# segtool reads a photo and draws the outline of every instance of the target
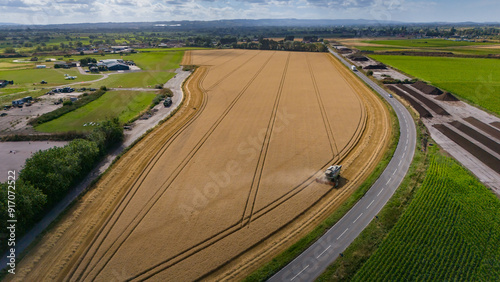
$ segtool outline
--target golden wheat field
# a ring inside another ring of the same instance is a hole
[[[235,50],[202,50],[188,52],[182,63],[200,66],[184,85],[185,101],[177,114],[157,128],[128,152],[100,179],[95,188],[86,193],[22,260],[19,269],[23,270],[14,279],[35,280],[46,279],[107,281],[114,280],[190,281],[198,279],[232,279],[242,277],[295,241],[347,198],[371,171],[384,152],[390,136],[391,122],[387,109],[375,95],[329,54],[296,52]],[[314,181],[329,165],[344,164],[342,185],[336,189]]]

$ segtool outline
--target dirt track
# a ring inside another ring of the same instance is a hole
[[[188,52],[193,64],[203,65],[188,82],[187,100],[178,115],[161,126],[132,149],[101,179],[96,188],[85,195],[64,218],[21,263],[16,279],[35,279],[106,280],[117,279],[194,280],[210,273],[221,279],[240,277],[292,242],[288,236],[303,234],[342,202],[367,175],[377,162],[386,147],[390,131],[389,119],[386,108],[371,92],[336,61],[326,54],[230,50]],[[315,182],[315,178],[329,165],[341,161],[344,166],[342,188],[335,190]],[[272,241],[280,243],[271,248],[265,247]]]

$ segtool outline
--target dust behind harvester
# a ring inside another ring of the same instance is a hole
[[[335,187],[338,187],[340,178],[340,171],[342,167],[342,165],[332,165],[326,170],[324,174],[317,178],[316,177],[316,182],[324,184],[331,185]]]

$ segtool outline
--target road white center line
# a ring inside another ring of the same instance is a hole
[[[392,175],[396,175],[395,174],[398,170],[397,168],[393,173]]]
[[[399,167],[401,165],[402,161],[402,159],[401,159],[398,165]]]
[[[292,281],[297,277],[310,266],[308,265],[296,275],[292,278],[289,280]]]
[[[382,188],[377,195],[378,196],[381,194],[384,189],[385,188]]]
[[[368,209],[374,202],[374,201],[373,199],[369,205],[368,205],[366,209]]]
[[[323,252],[319,254],[316,258],[318,258],[324,254],[331,246],[330,244]]]
[[[386,186],[392,179],[392,177],[390,178],[389,179],[386,183]]]
[[[338,240],[348,231],[348,227],[337,239]]]
[[[354,223],[364,214],[362,213],[352,222]]]

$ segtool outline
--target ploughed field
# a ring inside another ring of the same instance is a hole
[[[191,52],[183,62],[201,66],[186,83],[186,100],[178,115],[161,126],[126,154],[74,210],[82,213],[79,218],[69,214],[65,220],[71,231],[59,226],[47,240],[26,259],[26,268],[34,271],[20,275],[73,280],[151,279],[166,281],[195,280],[214,272],[275,233],[307,211],[325,196],[337,193],[345,199],[342,191],[358,183],[360,176],[367,174],[387,143],[390,129],[387,111],[368,89],[328,54],[318,53],[230,50],[201,50]],[[330,165],[346,161],[346,176],[338,190],[314,181]],[[57,265],[49,271],[41,266],[44,261],[49,262],[52,251]],[[175,124],[175,118],[185,117],[185,122]],[[104,201],[98,197],[116,191]],[[97,218],[89,218],[94,211]]]

